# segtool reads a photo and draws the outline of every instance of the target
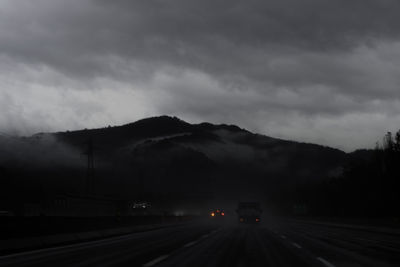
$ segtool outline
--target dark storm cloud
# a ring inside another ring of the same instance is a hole
[[[80,125],[99,126],[108,122],[127,122],[129,113],[139,114],[130,118],[167,112],[193,120],[207,120],[237,123],[255,130],[281,135],[288,138],[305,139],[307,127],[315,129],[307,140],[347,147],[342,141],[343,137],[327,136],[321,141],[318,136],[336,128],[344,129],[340,134],[354,136],[357,131],[346,125],[355,119],[368,122],[367,116],[392,124],[400,121],[398,114],[400,70],[400,2],[395,0],[328,0],[210,1],[179,0],[163,1],[94,0],[90,1],[66,0],[0,1],[0,71],[0,97],[9,99],[7,112],[0,119],[1,129],[18,124],[15,120],[32,122],[30,114],[52,113],[51,118],[32,128],[52,128],[58,115],[66,121],[63,129]],[[371,136],[360,141],[358,145],[373,143]],[[374,139],[382,125],[374,123]],[[53,100],[40,105],[36,102],[49,97]],[[134,92],[130,99],[128,91]],[[86,89],[95,89],[92,94]],[[23,97],[30,95],[32,100]]]
[[[306,0],[302,1],[290,0],[283,1],[279,0],[261,1],[254,0],[244,1],[210,1],[188,1],[184,0],[166,1],[114,1],[98,0],[97,3],[101,3],[108,8],[118,8],[118,14],[124,13],[126,29],[134,29],[143,27],[146,35],[151,34],[167,36],[169,39],[206,42],[195,36],[219,37],[234,43],[262,47],[266,42],[313,49],[338,48],[349,47],[363,39],[374,38],[392,38],[400,34],[397,26],[399,22],[398,14],[400,3],[394,0],[352,0],[348,1],[342,0],[337,1],[323,0]],[[117,22],[113,25],[123,26]]]
[[[0,41],[2,53],[36,64],[41,63],[56,67],[62,71],[70,71],[77,75],[115,72],[120,74],[122,66],[130,60],[143,64],[140,70],[150,61],[157,63],[175,64],[179,66],[189,66],[212,72],[242,72],[260,56],[263,60],[269,54],[274,55],[283,51],[291,56],[296,56],[303,50],[314,52],[319,51],[333,53],[338,50],[349,50],[362,43],[370,43],[377,39],[396,39],[399,34],[399,20],[400,3],[396,1],[355,0],[351,1],[308,0],[302,1],[291,0],[287,1],[189,1],[185,0],[163,1],[75,1],[60,1],[41,0],[33,2],[25,0],[16,4],[7,0],[1,18],[2,37]],[[260,76],[256,69],[249,74]],[[113,56],[119,57],[115,62]]]

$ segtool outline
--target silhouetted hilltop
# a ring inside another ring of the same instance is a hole
[[[127,142],[135,140],[139,140],[145,138],[150,138],[160,136],[171,135],[184,132],[189,131],[193,128],[190,124],[183,121],[175,117],[162,116],[158,117],[144,119],[128,124],[121,126],[108,127],[96,129],[87,129],[76,131],[60,132],[55,134],[59,140],[75,146],[80,146],[86,142],[90,138],[94,138],[100,145],[115,148],[122,145]]]
[[[346,154],[340,150],[313,144],[303,143],[279,139],[253,133],[234,125],[228,125],[224,124],[216,125],[210,123],[190,124],[175,117],[162,116],[144,119],[121,126],[108,127],[96,129],[88,129],[76,131],[54,133],[58,140],[77,147],[84,145],[88,139],[92,139],[99,146],[113,147],[111,149],[117,149],[124,145],[128,145],[134,142],[142,142],[150,140],[161,140],[168,139],[180,143],[201,142],[199,141],[208,142],[234,143],[251,147],[255,149],[272,149],[276,150],[283,149],[288,149],[292,153],[319,153],[331,155],[330,157],[342,157]]]
[[[121,126],[71,132],[55,133],[57,139],[78,149],[83,149],[88,139],[92,141],[99,159],[119,158],[119,162],[135,161],[137,149],[149,149],[148,155],[153,153],[155,158],[159,157],[162,144],[168,143],[168,148],[162,154],[165,159],[174,158],[176,153],[184,154],[188,151],[194,151],[218,165],[219,172],[233,179],[239,175],[250,183],[256,177],[260,180],[289,180],[294,183],[308,180],[323,179],[338,173],[341,165],[345,162],[347,155],[340,150],[313,144],[302,143],[278,139],[258,134],[254,134],[246,130],[233,125],[215,125],[210,123],[190,124],[175,117],[162,116],[142,120]],[[182,149],[170,149],[174,147]],[[225,180],[224,176],[219,178]]]

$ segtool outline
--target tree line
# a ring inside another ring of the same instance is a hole
[[[311,183],[297,187],[292,193],[291,200],[292,204],[302,207],[301,212],[305,214],[321,216],[336,216],[341,217],[345,216],[352,217],[360,216],[367,217],[399,217],[400,213],[399,205],[400,201],[400,130],[396,134],[389,132],[385,135],[382,142],[378,142],[374,150],[362,150],[354,152],[349,155],[349,159],[343,168],[342,174],[337,177],[328,179],[317,183]],[[291,210],[295,213],[300,211]]]

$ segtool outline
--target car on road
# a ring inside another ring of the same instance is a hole
[[[225,214],[224,210],[220,209],[213,209],[215,210],[211,210],[210,213],[210,217],[213,218],[222,218],[226,215]]]

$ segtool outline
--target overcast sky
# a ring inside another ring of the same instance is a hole
[[[145,117],[165,114],[177,116],[187,121],[237,124],[252,131],[286,139],[323,144],[350,151],[357,148],[372,147],[386,132],[400,130],[400,1],[394,0],[183,0],[0,0],[0,132],[27,135],[37,132],[79,129],[123,124]]]

